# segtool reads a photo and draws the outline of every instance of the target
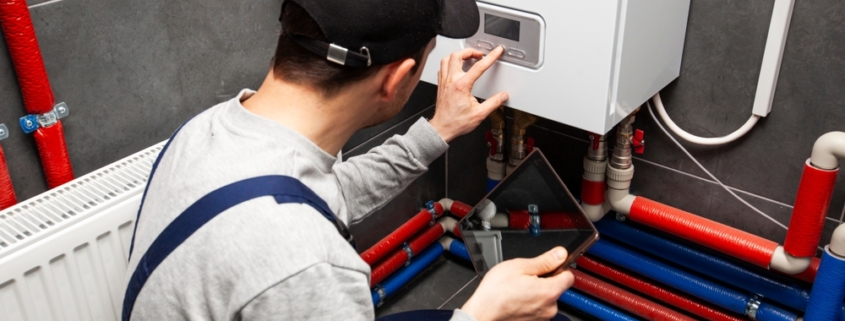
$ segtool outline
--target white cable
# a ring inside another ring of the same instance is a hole
[[[681,138],[689,142],[697,144],[710,146],[721,145],[734,141],[748,133],[753,128],[760,118],[760,116],[752,114],[751,118],[741,127],[734,132],[726,136],[721,137],[707,138],[696,136],[685,131],[679,127],[674,123],[666,112],[658,92],[653,98],[657,111],[661,118],[672,131]]]
[[[724,184],[709,171],[678,142],[663,126],[658,120],[653,111],[650,102],[647,102],[650,115],[661,130],[703,171],[712,179],[735,198],[751,209],[784,229],[788,230],[788,227],[755,207],[736,194],[728,187]],[[659,95],[654,98],[659,100]]]

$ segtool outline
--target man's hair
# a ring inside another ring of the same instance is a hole
[[[321,91],[324,96],[330,97],[336,94],[344,87],[373,75],[382,67],[374,66],[363,68],[358,68],[338,65],[303,48],[286,35],[289,34],[299,35],[326,42],[326,38],[320,28],[307,12],[299,4],[292,2],[288,2],[283,6],[282,17],[282,30],[272,64],[274,76],[279,79],[303,85],[310,85]],[[413,59],[416,63],[411,72],[415,74],[423,62],[426,46],[424,46],[409,58]]]

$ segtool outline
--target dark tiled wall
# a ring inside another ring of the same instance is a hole
[[[845,3],[831,0],[796,3],[772,112],[741,140],[721,147],[702,147],[684,143],[693,155],[718,178],[750,203],[784,224],[788,224],[804,162],[809,157],[814,141],[828,131],[845,131],[845,44],[845,29],[841,25]],[[719,136],[729,134],[746,122],[751,112],[773,4],[771,0],[732,1],[728,0],[692,1],[692,5],[680,78],[661,92],[668,112],[680,127],[700,136]],[[659,130],[647,110],[642,109],[634,126],[646,131],[646,152],[635,160],[636,172],[632,192],[780,242],[784,239],[785,231],[743,205],[710,179]],[[573,192],[578,193],[580,189],[581,162],[587,147],[587,133],[543,119],[529,131]],[[461,139],[449,154],[449,196],[475,203],[483,196],[484,164],[483,133],[482,129]],[[845,203],[845,178],[839,176],[821,244],[827,244]],[[472,163],[458,165],[456,158]]]

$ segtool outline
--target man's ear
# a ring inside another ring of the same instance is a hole
[[[385,67],[384,70],[387,74],[383,76],[383,82],[381,88],[381,99],[385,101],[391,101],[395,98],[397,93],[402,87],[403,81],[407,78],[411,77],[412,75],[411,71],[416,64],[415,59],[408,58],[393,63]]]

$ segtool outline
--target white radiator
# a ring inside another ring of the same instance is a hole
[[[161,143],[0,212],[0,321],[81,320],[120,320],[129,246],[139,205],[153,163],[165,143]]]

